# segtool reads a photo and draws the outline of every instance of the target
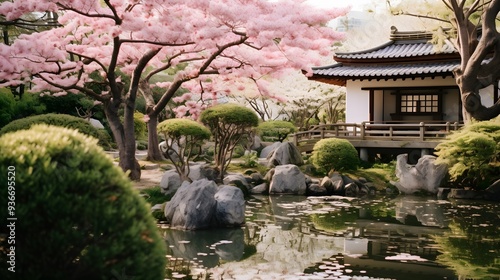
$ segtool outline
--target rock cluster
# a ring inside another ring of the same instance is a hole
[[[166,205],[164,211],[166,220],[169,222],[172,228],[176,228],[190,230],[204,229],[214,227],[228,227],[239,226],[245,222],[245,202],[243,192],[237,187],[225,185],[217,186],[214,181],[202,179],[190,183],[185,181]]]

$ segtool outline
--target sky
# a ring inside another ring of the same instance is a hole
[[[352,10],[361,11],[365,10],[365,6],[368,4],[376,2],[386,2],[383,0],[352,0],[348,1],[344,0],[309,0],[308,2],[316,6],[325,7],[342,7],[351,6]]]

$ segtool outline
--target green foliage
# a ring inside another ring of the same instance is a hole
[[[0,274],[2,279],[9,279],[7,268],[7,253],[11,246],[15,246],[16,266],[16,278],[21,279],[115,279],[116,275],[122,275],[139,279],[164,279],[164,273],[166,248],[145,201],[140,197],[125,174],[111,160],[97,144],[97,140],[72,129],[43,125],[34,125],[31,129],[5,134],[0,137],[0,169],[5,171],[5,176],[0,176],[0,204],[7,206],[8,196],[15,192],[15,210],[11,216],[17,218],[15,225],[15,244],[8,244],[8,238],[0,238]],[[1,211],[0,217],[4,222],[8,219],[7,211]]]
[[[90,98],[83,94],[74,94],[70,93],[65,95],[59,96],[46,95],[40,96],[40,101],[46,108],[47,112],[71,115],[78,116],[77,108],[83,109],[84,111],[93,107],[95,102]]]
[[[248,168],[255,167],[257,167],[258,163],[258,158],[257,153],[256,151],[252,151],[250,152],[245,154],[240,158],[244,161],[240,164],[240,166]]]
[[[152,205],[160,204],[164,203],[168,201],[172,198],[173,194],[167,195],[163,193],[162,192],[161,187],[157,186],[152,187],[146,188],[141,190],[141,194],[148,203]]]
[[[324,172],[328,172],[331,170],[341,171],[348,170],[356,170],[359,165],[359,160],[357,151],[353,145],[348,140],[333,138],[323,139],[317,142],[314,146],[311,158],[312,163],[319,169]]]
[[[213,135],[215,143],[215,156],[214,158],[216,167],[218,170],[222,179],[231,159],[233,151],[237,144],[241,142],[244,137],[249,135],[252,131],[251,128],[258,125],[258,118],[255,112],[248,108],[235,104],[228,103],[216,105],[207,109],[201,113],[200,118],[201,122],[208,126]]]
[[[144,114],[141,113],[136,111],[135,113],[134,111],[134,130],[136,139],[141,139],[147,136],[147,127],[146,123],[144,119]]]
[[[206,140],[210,138],[210,131],[205,127],[201,124],[195,121],[188,119],[171,119],[161,122],[158,126],[158,132],[163,133],[166,138],[176,138],[184,136],[191,136],[195,140]]]
[[[278,120],[268,121],[260,123],[257,129],[258,134],[261,136],[264,141],[276,141],[283,142],[288,136],[290,134],[295,132],[296,128],[291,122]]]
[[[453,184],[463,187],[470,187],[481,190],[486,188],[494,181],[500,178],[500,117],[495,120],[471,123],[465,126],[460,130],[448,136],[446,140],[440,143],[436,148],[436,153],[438,156],[437,163],[444,163],[448,165],[450,178]]]
[[[200,147],[204,140],[209,139],[211,134],[209,130],[201,124],[195,121],[187,119],[169,119],[162,122],[158,126],[158,132],[163,134],[166,140],[165,143],[167,147],[167,151],[163,155],[170,159],[174,165],[178,173],[182,180],[191,180],[188,178],[189,172],[189,160],[194,154],[195,149]]]
[[[17,119],[25,117],[44,113],[46,109],[44,105],[40,103],[38,96],[34,94],[27,93],[23,94],[20,99],[16,99],[9,89],[3,87],[0,91],[0,128],[4,126],[10,122]]]
[[[99,145],[104,147],[108,147],[112,144],[110,142],[111,138],[108,133],[104,130],[100,130],[95,128],[88,122],[83,119],[69,115],[61,114],[45,114],[41,115],[38,115],[16,120],[11,122],[5,126],[0,130],[0,135],[11,132],[28,129],[32,126],[36,124],[44,124],[65,127],[78,130],[82,133],[99,139]]]
[[[13,118],[14,112],[14,108],[15,100],[13,95],[4,88],[5,89],[0,89],[0,121],[0,128],[4,126],[10,122]]]

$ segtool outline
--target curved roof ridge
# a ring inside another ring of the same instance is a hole
[[[395,41],[391,40],[381,45],[367,49],[359,51],[349,52],[341,52],[335,53],[335,56],[344,55],[362,54],[365,53],[376,51],[380,49],[384,48],[391,45],[395,43]]]

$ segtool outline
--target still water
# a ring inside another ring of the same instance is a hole
[[[404,280],[459,279],[500,279],[500,204],[482,201],[458,200],[445,201],[421,197],[405,196],[362,199],[348,199],[344,197],[262,196],[256,196],[247,201],[247,222],[242,228],[195,231],[174,230],[163,227],[162,232],[169,248],[169,260],[168,277],[175,279],[400,279]]]

